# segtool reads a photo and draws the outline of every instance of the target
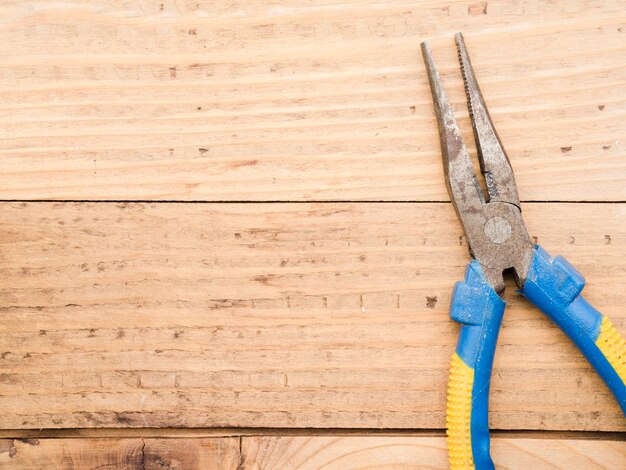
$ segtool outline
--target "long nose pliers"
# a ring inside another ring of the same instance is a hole
[[[494,469],[490,455],[488,420],[488,397],[492,364],[505,304],[501,297],[504,290],[503,272],[511,272],[520,293],[541,310],[569,336],[608,386],[626,416],[626,343],[607,318],[589,304],[581,294],[585,281],[579,272],[562,257],[552,257],[540,247],[532,242],[522,218],[519,198],[511,165],[494,127],[481,93],[461,33],[455,37],[480,166],[487,192],[486,196],[479,183],[427,43],[422,43],[422,51],[431,89],[439,131],[445,178],[451,200],[465,232],[472,260],[467,267],[464,281],[455,283],[449,316],[461,325],[456,351],[452,356],[448,389],[446,417],[448,450],[451,469]]]

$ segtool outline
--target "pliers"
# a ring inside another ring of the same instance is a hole
[[[450,310],[451,318],[461,324],[459,340],[451,361],[446,413],[447,441],[451,469],[494,469],[490,454],[488,419],[488,397],[494,353],[505,305],[501,296],[504,290],[503,272],[511,272],[521,294],[541,310],[569,336],[602,378],[614,395],[626,417],[626,343],[607,318],[589,304],[581,294],[585,281],[581,274],[561,256],[553,258],[543,249],[532,242],[522,218],[519,199],[512,168],[489,114],[476,79],[462,35],[457,33],[456,42],[481,171],[484,176],[487,194],[483,193],[427,43],[422,43],[422,52],[429,80],[439,131],[445,178],[450,197],[465,232],[472,260],[467,267],[464,281],[455,283]]]

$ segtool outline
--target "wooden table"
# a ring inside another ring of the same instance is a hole
[[[0,469],[262,469],[447,468],[444,421],[448,361],[459,329],[447,316],[453,282],[462,278],[469,253],[444,186],[436,124],[418,44],[428,38],[468,140],[472,142],[452,34],[462,30],[493,118],[513,162],[529,231],[549,252],[564,255],[587,276],[586,297],[626,333],[626,5],[625,1],[380,2],[185,0],[69,0],[62,2],[7,1],[0,4],[0,243]],[[611,394],[563,334],[510,288],[492,380],[490,425],[494,429],[493,454],[498,468],[626,468],[626,422]]]

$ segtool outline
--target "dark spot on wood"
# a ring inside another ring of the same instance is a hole
[[[361,262],[365,262],[367,258],[366,255],[361,255],[360,254],[359,259]]]
[[[0,358],[4,359],[9,355],[12,353],[9,351],[7,351],[0,354]]]
[[[181,333],[182,332],[175,331],[173,335],[174,338],[177,339],[180,337]]]
[[[416,106],[410,106],[409,109],[410,109],[412,114],[415,114],[416,112]]]
[[[572,150],[572,147],[570,146],[566,146],[568,147],[561,147],[561,151],[562,153],[566,153]]]
[[[249,166],[254,166],[258,164],[258,160],[246,160],[244,161],[234,162],[229,165],[229,168],[235,169],[237,168]]]
[[[119,339],[124,338],[125,336],[125,331],[121,329],[116,332],[116,338]]]
[[[538,238],[537,236],[533,236],[531,237],[532,239],[533,244],[537,244],[538,242]]]
[[[29,353],[27,353],[23,355],[23,359],[26,359],[31,357],[31,354]]]
[[[20,438],[18,438],[17,441],[30,445],[36,446],[40,445],[40,443],[38,439]]]
[[[234,235],[235,239],[241,239],[242,237],[241,233],[235,233]]]
[[[265,274],[267,275],[258,275],[253,278],[253,280],[262,284],[268,286],[270,285],[270,281],[276,276],[269,274]]]
[[[287,265],[287,260],[283,259],[282,261],[281,259],[280,266],[283,267]]]
[[[130,418],[122,413],[115,412],[115,419],[118,423],[125,424],[131,424],[131,422],[132,422]]]
[[[606,105],[602,104],[597,106],[598,110],[600,110],[600,111],[604,110],[605,106]]]
[[[200,154],[204,154],[208,152],[208,149],[206,148],[199,148],[199,150]]]
[[[193,36],[197,35],[197,29],[189,29],[188,34],[191,35],[195,35]]]
[[[161,349],[156,349],[153,351],[157,354],[159,354],[163,352],[163,350]]]
[[[41,336],[45,336],[47,333],[47,331],[42,329],[42,330],[39,331],[39,335]]]
[[[66,304],[65,307],[68,308],[80,307],[80,305],[78,304],[72,303],[68,303],[70,304]]]
[[[487,9],[488,3],[486,2],[479,2],[481,3],[476,3],[469,6],[468,9],[468,14],[471,15],[480,15],[487,14]]]
[[[99,262],[97,265],[97,268],[98,272],[104,272],[106,268],[105,269],[105,264],[103,262]]]
[[[164,5],[162,2],[159,6],[159,10],[162,11],[164,10]]]
[[[617,30],[619,32],[623,32],[623,27],[618,27]]]
[[[90,329],[89,332],[88,337],[95,337],[96,329]]]
[[[575,238],[574,236],[570,236],[569,244],[574,244],[575,242]]]
[[[84,272],[88,272],[89,270],[88,264],[86,263],[82,263],[80,267],[81,267],[81,271]]]
[[[170,67],[169,70],[170,74],[170,78],[176,78],[177,76],[177,69],[174,65],[174,67]]]
[[[18,376],[18,374],[6,373],[0,373],[0,384],[15,385],[21,382],[21,376]]]
[[[196,110],[197,109],[198,110],[202,110],[202,107],[201,106],[197,106]]]
[[[162,459],[158,456],[152,456],[152,458],[155,464],[162,468],[166,468],[169,470],[169,469],[174,470],[174,468],[170,466],[170,463]]]
[[[608,235],[604,235],[605,243],[607,245],[611,244],[611,236],[607,234]]]
[[[610,149],[611,147],[611,145],[606,145],[602,146],[602,149],[605,150],[605,151]]]
[[[438,301],[437,296],[429,297],[428,295],[426,298],[426,304],[427,308],[434,309],[437,302]]]

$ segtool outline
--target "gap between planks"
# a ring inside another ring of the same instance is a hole
[[[379,436],[392,437],[396,436],[409,437],[445,437],[446,431],[442,429],[418,429],[336,428],[241,428],[234,427],[223,428],[79,428],[57,429],[0,429],[0,439],[38,439],[105,438],[117,439],[122,438],[194,438],[217,437],[278,436],[309,436],[313,437],[336,436]],[[622,442],[626,441],[626,432],[580,431],[507,430],[491,430],[491,436],[497,438],[524,439],[602,440],[617,441]]]

